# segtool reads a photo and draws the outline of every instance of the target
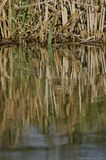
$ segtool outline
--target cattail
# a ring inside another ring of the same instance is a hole
[[[106,0],[103,0],[103,4],[106,8]]]

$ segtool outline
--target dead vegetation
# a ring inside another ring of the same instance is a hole
[[[12,38],[22,42],[23,41],[27,43],[34,42],[46,43],[48,42],[49,44],[55,42],[55,43],[60,42],[87,42],[92,41],[97,42],[97,41],[106,43],[106,35],[105,31],[106,25],[106,7],[105,0],[57,0],[36,0],[26,1],[20,0],[22,1],[5,0],[3,1],[1,0],[0,5],[0,33],[2,38]]]

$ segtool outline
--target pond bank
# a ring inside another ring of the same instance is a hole
[[[37,42],[33,39],[32,39],[28,41],[27,42],[24,38],[23,41],[24,42],[20,42],[17,40],[12,39],[8,38],[2,38],[4,39],[0,39],[0,46],[7,45],[17,45],[22,44],[31,45],[36,44],[41,46],[45,46],[49,45],[51,44],[49,44],[46,42]],[[104,45],[106,44],[101,41],[99,41],[95,40],[97,41],[91,40],[89,41],[68,41],[64,42],[66,41],[56,42],[52,42],[51,45],[59,45],[67,44],[68,46],[68,44],[75,45],[80,44],[84,45],[88,45],[99,46]]]
[[[10,45],[10,44],[14,45],[15,44],[19,44],[19,42],[8,38],[3,38],[5,39],[0,39],[0,46],[6,45]]]

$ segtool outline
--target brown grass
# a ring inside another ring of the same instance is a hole
[[[47,44],[47,40],[49,43],[56,42],[54,43],[61,42],[79,41],[84,42],[95,41],[95,42],[99,41],[105,43],[106,36],[105,35],[106,20],[105,15],[106,9],[104,0],[96,0],[98,1],[90,0],[66,0],[68,1],[60,0],[43,0],[45,1],[39,0],[32,0],[29,2],[28,0],[24,2],[23,1],[15,2],[17,1],[12,2],[12,0],[6,0],[1,2],[0,9],[0,34],[1,34],[3,38],[11,37],[22,42],[22,38],[24,41],[28,43],[33,42],[46,42]]]

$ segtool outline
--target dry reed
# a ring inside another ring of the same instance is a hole
[[[23,38],[26,43],[34,42],[38,42],[40,43],[45,42],[50,44],[51,43],[76,41],[87,42],[91,41],[98,42],[106,42],[106,35],[105,31],[106,25],[106,13],[105,0],[96,0],[98,1],[92,0],[57,0],[43,0],[45,1],[40,0],[22,1],[24,0],[18,1],[7,0],[3,1],[0,1],[0,33],[3,38],[7,38],[11,37],[22,42]]]

